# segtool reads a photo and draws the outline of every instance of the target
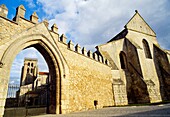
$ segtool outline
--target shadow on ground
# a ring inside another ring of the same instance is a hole
[[[160,109],[158,109],[150,111],[140,112],[128,114],[118,116],[121,117],[125,117],[132,116],[139,117],[140,116],[141,117],[146,116],[144,117],[149,116],[155,117],[158,116],[162,117],[167,116],[165,117],[169,116],[170,117],[170,107],[166,108]],[[113,117],[115,117],[114,114]]]

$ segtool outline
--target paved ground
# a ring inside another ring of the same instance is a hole
[[[77,112],[69,114],[59,115],[50,115],[52,114],[47,115],[31,116],[34,117],[106,117],[123,116],[127,116],[125,117],[129,116],[146,117],[150,116],[154,117],[159,116],[164,117],[162,116],[170,117],[170,104],[163,104],[165,105],[148,106],[140,106],[134,107],[136,106],[126,107],[112,107],[100,109],[94,110],[81,112]]]

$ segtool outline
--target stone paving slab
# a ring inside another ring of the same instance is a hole
[[[122,107],[111,107],[100,109],[87,111],[81,112],[76,112],[68,114],[55,115],[51,114],[35,116],[30,116],[33,117],[106,117],[123,116],[133,116],[137,117],[135,116],[142,117],[149,117],[147,116],[154,117],[161,116],[161,117],[165,116],[170,117],[170,104],[166,104],[164,105],[148,106],[136,106],[138,107],[134,106]]]

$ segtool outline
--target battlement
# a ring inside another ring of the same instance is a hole
[[[80,54],[84,56],[99,62],[104,64],[109,65],[109,63],[107,59],[100,55],[95,52],[90,51],[92,50],[87,51],[85,47],[82,47],[82,50],[81,47],[79,44],[76,44],[74,47],[74,44],[71,39],[67,44],[67,48],[72,51],[73,51],[78,54]],[[63,43],[67,42],[65,41],[67,40],[62,41],[64,40],[59,40]],[[60,39],[62,37],[61,35]],[[65,39],[67,39],[66,36]]]
[[[19,22],[19,18],[21,18],[25,19],[25,15],[26,11],[25,7],[22,5],[18,6],[16,9],[16,13],[13,19],[14,22],[18,23]],[[11,20],[7,18],[8,12],[8,8],[3,4],[1,5],[0,6],[0,16],[9,20]],[[38,19],[39,19],[37,14],[36,13],[35,11],[30,17],[30,19],[26,21],[29,21],[35,24],[36,23],[38,23]]]
[[[67,46],[67,49],[72,51],[76,53],[89,58],[90,59],[92,59],[96,61],[104,64],[109,65],[109,64],[108,60],[103,57],[102,55],[98,55],[95,51],[93,54],[91,50],[87,51],[85,47],[84,46],[81,50],[81,46],[78,44],[77,43],[74,47],[74,43],[70,40],[67,44],[67,37],[63,34],[60,36],[58,33],[58,28],[56,24],[54,23],[51,27],[51,28],[52,29],[47,29],[52,33],[57,34],[58,38],[59,37],[58,41]],[[7,18],[8,13],[8,9],[3,3],[0,7],[0,17],[2,17],[7,20],[17,24],[21,23],[20,22],[20,18],[26,20],[24,21],[29,22],[33,24],[37,24],[39,23],[38,20],[39,18],[36,12],[33,12],[31,15],[29,20],[25,19],[25,15],[26,11],[25,7],[22,5],[18,6],[16,9],[16,13],[12,21],[11,20]],[[48,28],[49,27],[49,23],[48,20],[44,19],[46,20],[42,21],[45,25]]]

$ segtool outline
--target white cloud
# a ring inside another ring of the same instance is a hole
[[[14,84],[16,82],[14,81],[10,81],[10,84]]]
[[[156,26],[156,25],[161,23],[168,15],[166,5],[168,1],[166,0],[162,1],[158,0],[148,0],[136,1],[118,0],[120,1],[114,0],[37,0],[39,4],[41,4],[46,15],[49,19],[50,24],[56,23],[58,25],[60,34],[63,33],[69,34],[69,38],[73,39],[74,42],[78,43],[83,46],[88,45],[87,49],[88,48],[92,49],[93,47],[92,46],[107,42],[110,39],[116,34],[120,32],[123,28],[123,27],[133,15],[135,10],[137,9],[150,25]]]
[[[28,7],[31,8],[37,7],[36,6],[34,2],[34,0],[22,0],[28,3]]]

